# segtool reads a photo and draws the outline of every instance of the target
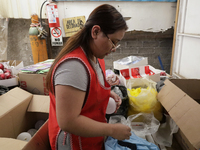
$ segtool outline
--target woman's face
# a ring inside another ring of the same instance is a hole
[[[111,53],[111,52],[115,52],[117,50],[115,49],[118,45],[118,42],[121,41],[124,36],[125,32],[124,28],[123,30],[116,31],[115,33],[111,34],[107,34],[107,35],[100,30],[94,30],[92,38],[93,38],[93,42],[91,42],[92,53],[94,57],[102,59],[107,55]]]

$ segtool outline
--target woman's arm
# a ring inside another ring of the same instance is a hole
[[[58,85],[55,86],[56,104],[56,110],[57,120],[60,127],[63,131],[66,131],[73,134],[78,135],[85,137],[89,137],[108,136],[112,136],[112,137],[120,140],[129,139],[130,135],[131,135],[130,130],[131,130],[128,126],[121,124],[109,124],[96,121],[84,116],[80,114],[83,104],[86,92],[80,90],[70,86]]]
[[[115,101],[117,105],[115,113],[117,111],[120,106],[122,102],[121,99],[115,92],[111,91],[110,93],[110,97],[112,97]]]

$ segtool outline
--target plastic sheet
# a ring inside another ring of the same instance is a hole
[[[147,135],[153,134],[157,132],[160,125],[160,122],[154,117],[153,113],[138,113],[140,114],[130,115],[132,116],[128,116],[127,120],[124,116],[120,115],[111,116],[109,120],[109,122],[110,124],[121,123],[130,127],[132,132],[133,132],[138,136],[143,138]]]
[[[127,123],[131,128],[131,129],[137,136],[142,137],[146,137],[144,136],[156,133],[160,125],[160,122],[154,117],[153,113],[141,113],[133,115],[132,115],[127,118]]]
[[[173,138],[173,134],[179,131],[177,130],[179,129],[175,122],[173,120],[169,115],[166,115],[166,122],[161,124],[158,130],[158,131],[153,134],[152,135],[155,141],[159,144],[167,147],[171,147]]]
[[[7,41],[8,37],[8,20],[4,18],[3,19],[0,15],[0,60],[7,59],[7,42],[8,40]]]

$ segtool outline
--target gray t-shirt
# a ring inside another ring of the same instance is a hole
[[[87,87],[89,83],[89,78],[88,73],[84,64],[78,60],[76,59],[70,59],[68,60],[67,60],[60,65],[58,67],[55,72],[54,77],[54,85],[69,85],[83,91],[87,91]],[[70,138],[69,134],[66,135],[66,139],[65,136],[64,131],[61,131],[58,137],[58,150],[71,150],[70,142]],[[97,74],[99,82],[104,86],[104,79],[102,71],[99,65],[98,60],[96,65],[92,60],[91,63],[93,66]],[[63,144],[63,139],[65,139],[65,144]]]
[[[54,85],[69,85],[78,89],[83,90],[81,91],[86,91],[87,89],[88,84],[89,80],[88,74],[85,66],[83,63],[76,59],[71,59],[67,60],[60,65],[58,67],[56,71],[55,70],[54,79]],[[91,62],[94,68],[95,69],[100,83],[104,86],[104,80],[102,71],[99,65],[99,63],[95,64],[92,60]]]

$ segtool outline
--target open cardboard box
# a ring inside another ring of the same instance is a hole
[[[126,69],[124,69],[120,70],[120,76],[122,76],[127,80],[137,78],[146,78],[154,81],[155,82],[159,82],[160,80],[160,72],[162,71],[159,71],[150,65],[146,65],[144,66],[134,67]]]
[[[158,99],[169,114],[179,127],[179,132],[175,134],[175,137],[178,142],[182,148],[184,150],[199,150],[200,148],[200,94],[200,80],[198,79],[172,79],[168,80],[168,79],[164,82],[165,84],[161,90],[158,94]]]
[[[168,78],[165,82],[165,85],[161,90],[158,95],[158,99],[179,127],[180,128],[179,132],[175,134],[176,141],[178,141],[178,144],[181,145],[183,150],[199,150],[200,146],[200,135],[199,137],[200,129],[200,104],[199,106],[200,98],[200,89],[199,91],[200,84],[200,80],[190,79],[174,79],[168,80]],[[47,126],[48,122],[46,122],[46,123],[27,144],[24,148],[23,150],[48,150],[49,148],[49,143],[48,138],[40,138],[46,134],[48,136]],[[168,149],[172,150],[181,150],[173,147]]]
[[[158,99],[169,114],[179,127],[180,128],[179,132],[175,134],[175,138],[182,147],[183,150],[200,150],[200,135],[199,137],[200,129],[200,104],[199,106],[200,98],[200,94],[199,90],[200,84],[200,80],[196,79],[167,79],[164,85],[161,90],[158,94]],[[1,105],[0,114],[1,114],[0,123],[1,129],[6,128],[0,131],[0,137],[10,137],[14,138],[21,132],[30,128],[34,124],[37,119],[43,117],[47,118],[47,113],[48,111],[47,104],[41,106],[42,102],[49,103],[48,96],[42,96],[47,98],[46,100],[41,97],[39,101],[37,95],[33,95],[29,93],[18,88],[16,88],[3,95],[7,95],[2,99],[0,96],[0,107]],[[48,120],[38,131],[29,142],[25,144],[23,150],[50,150],[48,136]],[[0,138],[0,148],[2,141],[6,140],[4,138]],[[31,104],[32,102],[36,102],[37,106]],[[176,149],[170,148],[170,150],[180,150]],[[2,104],[3,104],[8,107],[3,107]],[[13,148],[9,149],[6,150],[13,150]],[[2,109],[4,113],[2,116]],[[7,132],[10,130],[12,133]],[[8,109],[9,111],[4,111]],[[20,113],[21,115],[17,115]],[[22,96],[15,96],[20,95]]]
[[[29,129],[34,128],[35,124],[38,120],[47,120],[48,118],[49,107],[50,101],[49,96],[39,95],[34,95],[18,87],[16,87],[1,96],[0,97],[0,129],[1,127],[0,134],[0,147],[5,147],[6,150],[21,150],[27,143],[28,142],[18,140],[16,139],[18,135],[22,132],[27,132]],[[44,134],[46,137],[48,139],[48,134]]]

